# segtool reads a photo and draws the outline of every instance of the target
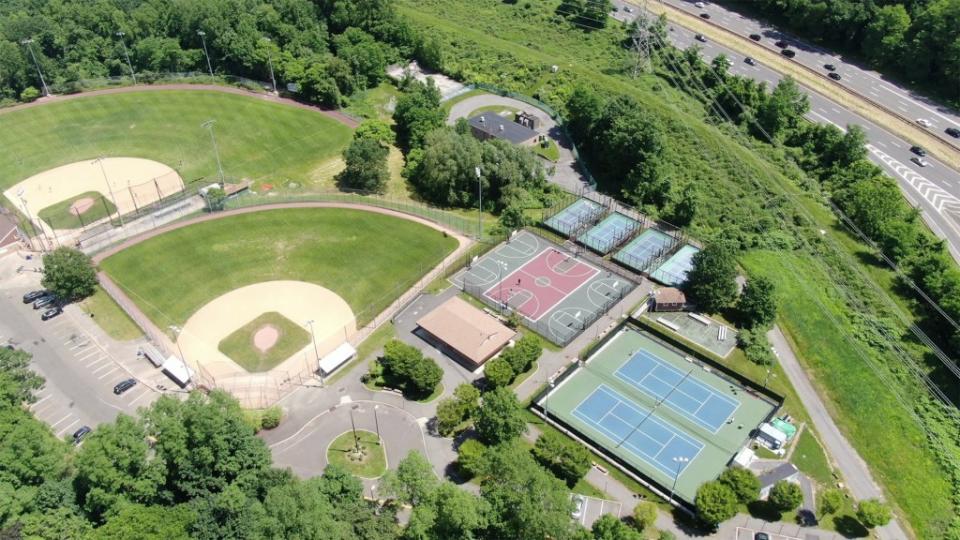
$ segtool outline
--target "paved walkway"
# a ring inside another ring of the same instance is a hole
[[[814,387],[779,327],[774,327],[767,335],[786,374],[808,412],[820,440],[845,480],[846,485],[854,497],[859,500],[874,498],[884,499],[884,494],[874,480],[868,467],[839,429],[829,414],[826,406]],[[898,521],[894,520],[886,526],[876,529],[879,539],[900,540],[908,537]]]

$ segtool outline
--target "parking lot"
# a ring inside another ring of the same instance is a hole
[[[737,527],[737,533],[736,540],[754,540],[756,535],[760,531],[749,528]],[[762,531],[769,536],[769,540],[803,540],[803,539],[796,537],[773,533],[769,531]],[[812,540],[818,537],[812,536],[807,536],[808,539]]]
[[[584,500],[582,506],[574,512],[573,518],[581,523],[584,527],[588,528],[604,514],[611,514],[615,516],[620,517],[622,506],[620,502],[602,499],[581,495],[571,495],[575,498],[580,498]]]

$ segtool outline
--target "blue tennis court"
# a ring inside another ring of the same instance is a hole
[[[577,239],[580,243],[602,254],[605,254],[623,242],[635,231],[640,228],[640,223],[630,217],[614,212]]]
[[[691,245],[685,245],[672,256],[655,270],[650,273],[650,278],[669,286],[678,286],[684,282],[688,273],[693,267],[693,256],[701,250]]]
[[[614,255],[615,260],[639,272],[644,272],[654,260],[674,244],[675,239],[669,235],[656,229],[647,229]]]
[[[580,227],[585,224],[590,224],[596,221],[603,212],[603,207],[597,203],[588,199],[579,199],[543,222],[546,226],[566,236],[569,236]]]
[[[690,464],[703,448],[702,444],[654,414],[605,385],[601,384],[573,410],[572,414],[588,424],[608,438],[616,445],[626,449],[637,457],[653,466],[670,478],[676,478]],[[689,461],[674,461],[674,458],[685,458]]]
[[[724,395],[711,387],[704,384],[645,350],[641,350],[632,355],[615,373],[619,378],[665,404],[683,416],[715,433],[727,421],[740,405],[739,401]]]

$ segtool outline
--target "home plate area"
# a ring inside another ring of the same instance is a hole
[[[565,345],[634,288],[635,284],[621,276],[599,269],[588,261],[577,257],[549,241],[525,230],[515,234],[507,241],[471,263],[467,268],[450,279],[455,285],[503,314],[515,312],[525,317],[525,324],[555,344]]]

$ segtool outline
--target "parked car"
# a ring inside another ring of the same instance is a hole
[[[841,76],[841,75],[835,72],[830,72],[828,75],[829,78],[836,81],[840,81],[842,77]]]
[[[50,291],[42,290],[36,290],[24,294],[22,299],[24,304],[28,304],[37,300],[44,296],[51,295]]]
[[[929,166],[929,162],[922,158],[918,156],[915,156],[911,158],[912,162],[921,167],[925,167]]]
[[[749,34],[749,38],[755,41],[760,41],[762,38],[760,34],[753,33],[755,34]]]
[[[753,66],[757,65],[756,61],[751,57],[745,57],[744,62],[749,65]]]
[[[48,295],[40,298],[33,303],[33,309],[37,310],[45,307],[53,305],[57,300],[54,295]]]
[[[707,41],[707,39],[701,34],[696,34],[695,37],[696,40],[701,42],[706,43]]]
[[[768,534],[764,532],[756,532],[754,536],[754,540],[770,540],[770,538]]]
[[[923,127],[928,128],[932,125],[930,121],[926,119],[922,118],[919,118],[915,120],[917,124],[922,126]]]
[[[828,71],[834,71],[836,70],[836,66],[832,64],[826,64],[822,67]]]
[[[923,157],[927,155],[927,153],[922,147],[918,146],[911,146],[910,151],[919,156]]]
[[[706,20],[708,20],[712,17],[707,13],[701,13],[700,12],[699,17]]]
[[[791,58],[795,57],[796,53],[794,50],[788,49],[781,49],[781,54],[789,58]]]
[[[63,308],[59,306],[55,306],[49,309],[48,309],[42,313],[41,318],[44,322],[59,315],[63,313]]]
[[[587,500],[581,495],[573,495],[574,509],[571,514],[573,518],[578,519],[583,515],[584,507]]]
[[[775,45],[780,48],[784,48],[788,47],[788,43],[786,41],[782,40],[779,40],[775,42]]]
[[[945,130],[947,134],[955,138],[960,138],[960,129],[950,127]]]
[[[74,444],[79,444],[84,437],[93,430],[88,426],[84,425],[72,434]]]
[[[113,389],[113,393],[116,395],[120,395],[134,387],[137,383],[136,379],[131,378],[122,381],[116,385]]]

